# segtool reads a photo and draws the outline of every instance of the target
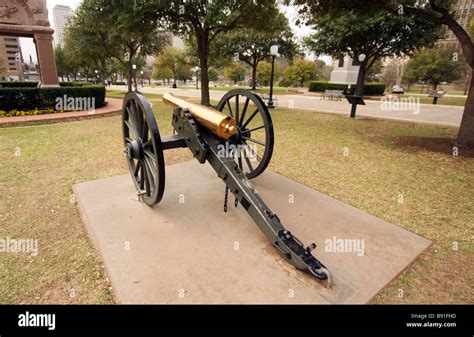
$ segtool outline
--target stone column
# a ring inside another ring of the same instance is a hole
[[[53,36],[50,34],[38,33],[34,35],[34,39],[36,46],[38,61],[39,68],[41,79],[41,86],[45,87],[52,86],[59,86],[59,84],[53,47]]]

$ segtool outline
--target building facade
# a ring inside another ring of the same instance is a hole
[[[470,25],[474,25],[474,0],[458,0],[454,8],[456,14],[456,18],[458,22],[464,29],[469,30]],[[446,33],[446,37],[436,43],[441,47],[447,48],[448,47],[459,47],[459,42],[458,40],[452,31],[448,29]]]
[[[53,24],[55,32],[53,37],[54,39],[54,47],[59,46],[64,47],[64,43],[65,31],[67,26],[73,18],[73,12],[71,7],[62,5],[56,5],[53,9]]]
[[[6,78],[21,79],[22,54],[20,42],[18,37],[10,36],[0,36],[0,58],[3,62],[0,62],[2,70],[4,70],[0,72],[0,78]]]

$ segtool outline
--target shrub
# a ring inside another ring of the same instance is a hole
[[[33,88],[29,87],[13,88],[0,88],[0,109],[5,111],[18,110],[22,111],[39,109],[40,110],[55,109],[57,99],[66,96],[69,98],[95,98],[95,108],[100,108],[105,106],[105,97],[106,91],[104,85],[95,85],[83,84],[79,86],[69,86],[57,87]]]
[[[0,81],[0,88],[34,88],[38,87],[39,82],[35,81]],[[81,86],[88,85],[91,83],[85,82],[61,82],[59,83],[60,87],[64,87]]]
[[[35,88],[38,86],[38,82],[36,81],[0,81],[0,88],[21,88],[19,87],[28,88]]]
[[[323,92],[327,90],[342,90],[349,94],[353,95],[355,91],[355,87],[353,84],[349,92],[347,84],[341,84],[331,83],[324,81],[316,81],[310,83],[309,88],[309,92]],[[380,96],[384,95],[386,87],[384,84],[372,82],[370,83],[366,83],[364,90],[364,95],[373,96]]]
[[[0,110],[0,118],[5,117],[26,116],[39,115],[46,114],[50,114],[62,112],[64,111],[57,111],[53,109],[42,110],[36,109],[34,110],[25,110],[27,111],[19,110],[12,110],[8,112],[6,111]]]

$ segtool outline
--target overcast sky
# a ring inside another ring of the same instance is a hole
[[[311,31],[308,27],[298,27],[294,24],[296,13],[295,9],[291,7],[283,7],[286,14],[289,19],[291,26],[296,36],[300,39],[305,36],[309,35]],[[52,27],[54,28],[54,25],[52,15],[52,9],[57,5],[65,5],[70,6],[73,10],[77,8],[81,2],[81,0],[46,0],[49,14],[49,20]],[[36,63],[36,53],[34,45],[32,39],[25,38],[21,38],[21,42],[24,60],[29,60],[29,57],[31,54]],[[329,58],[324,58],[327,63]]]

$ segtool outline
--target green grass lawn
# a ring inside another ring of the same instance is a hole
[[[108,97],[113,98],[117,98],[122,99],[125,97],[126,93],[125,91],[113,90],[107,90],[106,95]],[[163,95],[159,94],[149,93],[143,93],[144,96],[149,100],[161,100]]]
[[[272,111],[275,126],[276,148],[270,169],[427,238],[434,242],[433,247],[375,298],[374,303],[474,303],[474,228],[474,160],[471,152],[457,157],[451,156],[451,143],[457,131],[451,128],[372,119],[350,120],[343,116],[292,110]],[[87,234],[76,205],[72,201],[72,184],[127,173],[128,169],[122,154],[121,119],[117,116],[107,118],[60,124],[18,128],[0,129],[0,237],[39,239],[39,256],[0,253],[0,303],[113,303],[114,299],[102,263]],[[154,107],[162,134],[171,134],[170,109],[155,100]],[[166,152],[167,165],[192,160],[189,151],[181,149]],[[404,197],[403,205],[398,202],[400,192]],[[349,156],[343,156],[344,147],[349,149]],[[403,289],[404,297],[400,298],[398,289]],[[452,250],[456,242],[459,250]],[[284,218],[284,209],[278,212]]]

